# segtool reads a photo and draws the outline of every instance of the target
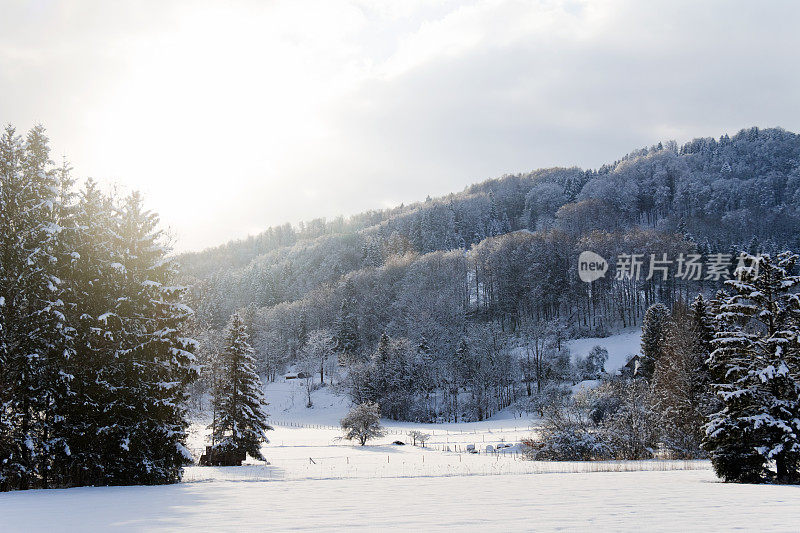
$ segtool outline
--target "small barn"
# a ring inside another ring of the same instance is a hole
[[[201,466],[240,466],[246,457],[246,453],[237,450],[229,451],[224,451],[216,450],[211,446],[206,446],[206,451],[200,458],[198,464]]]
[[[622,376],[626,377],[631,378],[637,375],[639,371],[641,364],[641,357],[639,354],[635,354],[621,369],[620,372]]]

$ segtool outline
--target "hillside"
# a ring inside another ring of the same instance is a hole
[[[674,142],[634,151],[615,162],[595,170],[569,169],[546,169],[488,180],[447,196],[392,209],[372,211],[330,221],[319,219],[294,227],[287,225],[270,228],[259,235],[196,253],[182,254],[178,259],[186,276],[209,282],[210,290],[219,294],[225,317],[234,309],[253,304],[260,307],[296,300],[318,287],[336,281],[349,272],[385,264],[388,258],[410,252],[419,254],[469,247],[489,238],[519,230],[544,231],[555,228],[580,236],[595,230],[623,230],[637,227],[669,232],[680,231],[713,250],[725,250],[734,245],[745,247],[755,240],[767,248],[797,247],[800,231],[800,136],[783,130],[751,128],[730,137],[695,139],[679,148]]]
[[[649,305],[692,299],[698,293],[710,295],[723,286],[724,276],[681,277],[676,258],[694,254],[705,263],[718,256],[734,262],[740,251],[757,252],[800,248],[800,136],[783,130],[751,128],[730,137],[696,139],[679,147],[674,141],[635,151],[597,170],[547,169],[485,181],[444,197],[344,219],[273,228],[256,237],[180,257],[184,281],[193,288],[191,306],[197,311],[199,334],[206,340],[216,338],[233,311],[242,310],[261,365],[260,370],[269,380],[313,351],[338,353],[318,363],[336,373],[338,363],[368,363],[386,334],[386,350],[403,361],[397,379],[429,383],[429,392],[417,390],[394,398],[393,416],[414,420],[482,419],[518,400],[518,385],[535,378],[515,360],[514,349],[542,342],[547,348],[551,379],[576,380],[564,340],[583,337],[603,337],[620,329],[638,326]],[[590,285],[578,279],[577,255],[584,250],[593,250],[612,263],[623,254],[643,254],[642,274],[634,279],[608,275]],[[444,382],[459,371],[469,397],[469,405],[456,405]],[[647,276],[650,256],[670,258],[670,277]],[[454,358],[460,350],[469,363],[458,363]],[[349,380],[373,379],[351,372]]]

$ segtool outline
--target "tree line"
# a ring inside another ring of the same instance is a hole
[[[570,397],[550,401],[543,410],[545,422],[541,437],[527,441],[529,456],[534,459],[576,460],[649,458],[663,454],[678,458],[709,457],[717,474],[726,481],[798,483],[800,479],[800,285],[796,254],[785,252],[775,257],[765,255],[754,259],[752,265],[741,268],[709,302],[699,294],[689,306],[679,299],[670,309],[659,303],[648,308],[643,323],[641,353],[621,376],[604,376],[599,385]]]
[[[800,136],[783,130],[750,128],[730,137],[696,139],[680,147],[672,142],[632,152],[620,160],[593,170],[570,168],[546,169],[489,180],[443,197],[380,211],[366,212],[347,220],[317,221],[294,228],[287,225],[271,228],[259,236],[180,257],[183,273],[197,283],[198,315],[220,330],[233,312],[249,305],[270,307],[300,299],[354,271],[383,265],[399,256],[469,248],[484,241],[510,232],[559,230],[579,239],[597,231],[623,235],[635,228],[685,236],[707,253],[727,252],[732,248],[774,252],[800,248]]]

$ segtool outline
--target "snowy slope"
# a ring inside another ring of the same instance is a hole
[[[265,447],[264,452],[271,462],[307,460],[311,451],[318,456],[328,456],[330,446],[349,445],[335,440],[340,436],[339,421],[351,409],[347,397],[336,395],[329,385],[312,393],[313,407],[306,408],[306,396],[303,380],[287,380],[282,375],[274,383],[265,383],[264,392],[269,405],[266,409],[270,416],[270,422],[276,429],[267,434],[271,442]],[[428,424],[382,420],[390,433],[375,444],[388,444],[395,440],[409,441],[406,433],[414,429],[433,434],[429,445],[432,449],[457,451],[456,444],[462,452],[465,445],[472,444],[485,451],[485,445],[515,444],[530,436],[533,428],[539,426],[540,420],[526,416],[522,418],[511,409],[506,409],[481,422]],[[574,357],[584,356],[596,345],[604,346],[610,352],[606,370],[612,372],[624,365],[628,358],[639,350],[641,328],[632,328],[609,337],[577,339],[567,343]],[[195,457],[199,457],[207,441],[209,419],[202,419],[193,424],[188,445]],[[297,446],[302,450],[299,457],[294,456]],[[591,386],[595,383],[583,382],[580,387]],[[292,473],[291,479],[298,478]],[[308,447],[319,448],[312,451]],[[483,467],[475,467],[482,472]]]
[[[348,397],[336,395],[328,385],[316,391],[312,394],[313,404],[311,408],[306,408],[306,398],[302,380],[286,380],[281,377],[273,383],[267,383],[264,387],[265,396],[270,405],[266,408],[272,425],[295,426],[301,425],[312,426],[317,425],[338,426],[339,422],[351,407]],[[415,428],[442,429],[455,428],[472,431],[477,428],[528,427],[532,420],[519,418],[510,408],[497,413],[485,421],[468,423],[420,424],[383,420],[384,424],[394,427],[410,429]]]
[[[586,338],[571,340],[566,343],[570,350],[573,357],[585,357],[594,346],[598,345],[607,349],[609,353],[609,358],[604,368],[607,372],[612,373],[619,369],[634,355],[640,352],[641,334],[641,327],[629,328],[617,334],[603,338]]]
[[[306,408],[306,394],[303,384],[303,380],[286,380],[281,376],[273,383],[266,383],[264,389],[265,397],[269,405],[266,410],[270,415],[272,425],[289,423],[311,425],[338,425],[339,420],[345,416],[350,408],[348,399],[337,395],[327,386],[315,391],[312,396],[314,405],[310,408]]]
[[[430,424],[381,420],[389,434],[364,448],[340,439],[342,433],[338,422],[350,409],[349,399],[334,394],[329,386],[313,392],[313,407],[307,408],[304,388],[301,381],[280,379],[273,383],[267,383],[264,388],[268,406],[269,422],[275,429],[267,433],[270,442],[263,447],[264,456],[282,473],[275,475],[274,470],[246,473],[245,476],[272,479],[277,475],[282,479],[297,479],[306,477],[309,467],[317,479],[343,475],[336,469],[350,457],[349,475],[366,476],[365,472],[379,473],[373,468],[372,458],[381,455],[381,466],[386,460],[384,453],[416,454],[434,451],[465,452],[466,446],[471,444],[485,452],[487,444],[493,447],[503,446],[506,456],[513,451],[504,445],[513,445],[530,436],[533,428],[538,425],[538,419],[518,418],[512,410],[502,411],[490,419],[481,422]],[[446,458],[429,459],[424,475],[437,475],[431,469],[438,463],[442,472],[449,468],[475,472],[490,473],[487,466],[471,466],[471,462],[454,455]],[[208,442],[208,419],[201,419],[191,425],[188,447],[197,459]],[[411,443],[408,432],[412,430],[419,430],[432,435],[425,451],[411,446],[400,447],[391,445],[395,440]],[[207,468],[189,468],[186,479],[205,479],[209,472]],[[321,467],[310,467],[310,457],[321,465],[333,465],[331,472]],[[382,466],[380,475],[387,475],[386,468]],[[395,475],[394,469],[390,469],[388,475]]]

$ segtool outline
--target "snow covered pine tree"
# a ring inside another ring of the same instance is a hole
[[[158,216],[143,209],[141,196],[134,192],[125,199],[116,218],[114,256],[118,259],[109,266],[116,271],[115,280],[120,294],[112,308],[97,319],[110,330],[118,345],[109,375],[116,387],[112,404],[106,407],[109,425],[101,428],[101,432],[108,440],[110,458],[106,458],[105,481],[114,484],[159,484],[179,481],[182,467],[193,459],[185,446],[187,425],[186,416],[186,384],[197,377],[194,354],[195,340],[180,336],[180,327],[192,314],[192,310],[179,301],[185,288],[171,285],[175,275],[175,264],[167,258],[168,250],[162,245],[163,233],[157,229]]]
[[[726,282],[734,292],[720,300],[718,313],[714,319],[715,336],[709,361],[714,381],[713,387],[722,404],[722,410],[712,415],[707,427],[704,445],[711,455],[713,465],[718,475],[728,481],[797,483],[800,479],[800,347],[797,340],[800,329],[800,297],[797,292],[800,276],[795,275],[797,255],[785,251],[774,260],[768,255],[744,258],[751,266],[737,268],[737,278]]]
[[[186,427],[186,385],[193,377],[193,341],[179,336],[179,327],[192,311],[178,302],[183,289],[169,285],[175,273],[157,228],[157,217],[142,210],[140,196],[133,194],[119,207],[90,182],[76,200],[67,163],[56,169],[49,159],[48,139],[39,125],[22,141],[9,126],[0,138],[0,315],[0,491],[35,487],[175,482],[189,456],[184,446]]]
[[[239,457],[243,460],[246,453],[257,460],[265,460],[260,450],[261,444],[266,441],[265,431],[273,429],[266,421],[267,416],[262,409],[265,405],[261,382],[255,369],[254,351],[248,343],[248,335],[243,321],[238,312],[231,316],[227,329],[226,349],[222,355],[222,373],[219,384],[216,389],[214,401],[218,412],[217,418],[212,425],[213,454]]]
[[[59,192],[58,177],[49,158],[48,140],[41,125],[34,127],[23,142],[12,127],[7,126],[0,139],[0,248],[3,252],[0,261],[0,402],[0,490],[48,485],[53,457],[62,458],[68,453],[61,430],[61,418],[57,416],[56,408],[69,391],[69,377],[60,371],[64,358],[69,356],[61,295],[61,283],[57,275]]]
[[[103,429],[115,423],[109,419],[121,373],[116,373],[116,337],[107,320],[99,319],[113,308],[119,296],[118,270],[110,266],[115,260],[111,245],[114,239],[115,212],[112,200],[101,192],[94,181],[89,179],[78,195],[79,201],[70,210],[69,223],[61,222],[63,239],[69,252],[59,261],[64,288],[64,312],[70,328],[71,355],[64,363],[64,372],[70,376],[71,394],[64,398],[59,407],[59,414],[66,420],[65,435],[70,451],[69,457],[56,470],[66,485],[107,485],[105,464],[112,461],[109,450],[114,449]]]

